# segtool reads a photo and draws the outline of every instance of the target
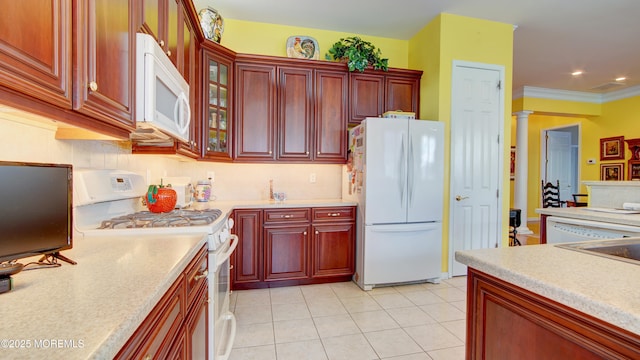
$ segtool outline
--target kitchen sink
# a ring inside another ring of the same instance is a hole
[[[574,243],[558,244],[557,247],[581,252],[589,254],[596,255],[608,258],[640,265],[640,237],[633,238],[607,240],[589,241]]]

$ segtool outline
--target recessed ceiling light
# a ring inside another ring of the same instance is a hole
[[[571,73],[573,76],[578,76],[583,74],[583,71],[579,70],[575,71]]]
[[[626,79],[626,77],[619,77],[615,79],[615,81],[620,82],[625,81]]]

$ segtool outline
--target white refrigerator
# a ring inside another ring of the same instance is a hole
[[[353,168],[353,191],[357,197],[358,205],[355,282],[364,290],[371,290],[374,286],[423,281],[438,282],[441,276],[444,156],[443,122],[389,118],[367,118],[350,132]]]

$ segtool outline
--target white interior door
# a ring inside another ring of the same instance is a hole
[[[544,179],[545,183],[551,181],[554,185],[557,179],[560,185],[560,199],[563,201],[572,200],[572,194],[578,192],[574,190],[575,179],[572,150],[572,136],[570,132],[562,131],[546,131],[546,175]]]
[[[502,146],[500,142],[504,119],[503,112],[503,103],[504,91],[502,86],[504,69],[498,66],[454,62],[453,72],[451,122],[451,165],[450,188],[450,222],[449,241],[450,255],[449,268],[451,276],[466,275],[466,266],[456,261],[454,257],[455,251],[484,248],[497,247],[500,242],[500,177],[503,161]]]

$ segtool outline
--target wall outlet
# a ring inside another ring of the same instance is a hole
[[[311,173],[309,179],[310,183],[316,183],[316,173]]]
[[[207,177],[212,183],[215,182],[215,172],[213,171],[207,171]]]

